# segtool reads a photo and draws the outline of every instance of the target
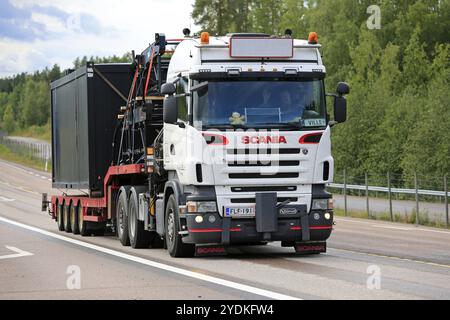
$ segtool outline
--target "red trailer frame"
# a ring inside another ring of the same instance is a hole
[[[108,209],[108,205],[111,201],[112,190],[117,190],[121,187],[115,183],[114,178],[121,176],[145,173],[145,164],[132,164],[128,165],[110,166],[104,180],[104,197],[94,198],[87,196],[52,196],[51,201],[51,214],[53,219],[56,219],[56,206],[62,203],[67,203],[71,206],[74,202],[77,206],[82,205],[83,221],[96,222],[102,222],[106,221],[110,218],[112,213],[108,216],[106,209]],[[101,215],[88,215],[88,209],[103,209]]]

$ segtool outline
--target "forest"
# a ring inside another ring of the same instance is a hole
[[[449,97],[450,65],[450,0],[239,0],[196,0],[192,12],[193,21],[202,30],[219,35],[236,32],[262,32],[274,35],[283,35],[286,29],[292,29],[294,38],[307,38],[309,31],[318,32],[327,73],[326,87],[328,92],[334,92],[338,81],[345,81],[350,84],[351,92],[348,96],[348,122],[333,127],[333,153],[336,163],[336,171],[345,168],[355,176],[360,176],[367,172],[382,177],[388,172],[399,178],[399,184],[411,185],[413,173],[425,176],[442,177],[450,172],[450,101]],[[0,128],[11,133],[30,126],[49,126],[49,82],[61,76],[61,69],[56,65],[31,74],[21,74],[5,79],[0,79]],[[380,27],[374,29],[369,27],[367,22],[371,15],[367,8],[376,4],[380,9]],[[129,61],[129,53],[122,57],[90,58],[95,61]],[[84,64],[89,60],[85,57],[74,61],[74,68]],[[328,111],[332,114],[332,100],[328,100]]]
[[[444,0],[280,0],[196,0],[193,12],[194,21],[204,30],[216,34],[239,32],[261,32],[282,36],[286,29],[292,29],[293,37],[306,39],[311,30],[318,33],[327,74],[326,86],[328,92],[334,92],[338,81],[347,81],[351,87],[351,93],[348,97],[348,122],[333,127],[333,153],[339,173],[345,168],[354,176],[363,176],[366,172],[385,180],[387,172],[397,178],[398,184],[412,185],[414,172],[419,176],[442,177],[450,172],[450,100],[449,96],[450,66],[450,0]],[[373,5],[379,5],[381,22],[379,29],[369,29],[367,21],[372,15],[368,8]],[[332,100],[328,100],[328,111],[332,114]],[[442,189],[442,179],[436,182]]]

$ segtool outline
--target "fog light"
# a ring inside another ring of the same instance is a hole
[[[315,220],[319,220],[320,218],[320,214],[319,213],[315,213],[313,217],[314,217]]]
[[[324,217],[326,220],[330,220],[331,216],[331,214],[330,213],[326,213],[325,212]]]
[[[196,216],[195,219],[195,221],[198,223],[202,223],[203,221],[203,217],[199,215],[200,216]]]
[[[210,223],[214,223],[216,221],[216,217],[214,215],[210,215],[208,218],[208,220]]]

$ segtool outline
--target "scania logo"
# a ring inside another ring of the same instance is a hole
[[[287,141],[285,136],[243,136],[242,139],[242,143],[245,144],[272,144],[270,143],[277,144],[287,144]]]
[[[297,214],[297,209],[295,208],[284,208],[280,209],[280,214],[283,215],[293,215]]]

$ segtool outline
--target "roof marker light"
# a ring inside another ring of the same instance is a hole
[[[229,76],[239,76],[240,74],[240,69],[228,69],[227,72]]]
[[[209,44],[209,33],[207,32],[202,32],[201,35],[201,44]]]
[[[318,34],[315,32],[310,32],[308,39],[308,43],[311,44],[317,44],[318,42]]]
[[[297,75],[297,69],[286,69],[285,71],[285,75],[291,75],[289,76]]]

